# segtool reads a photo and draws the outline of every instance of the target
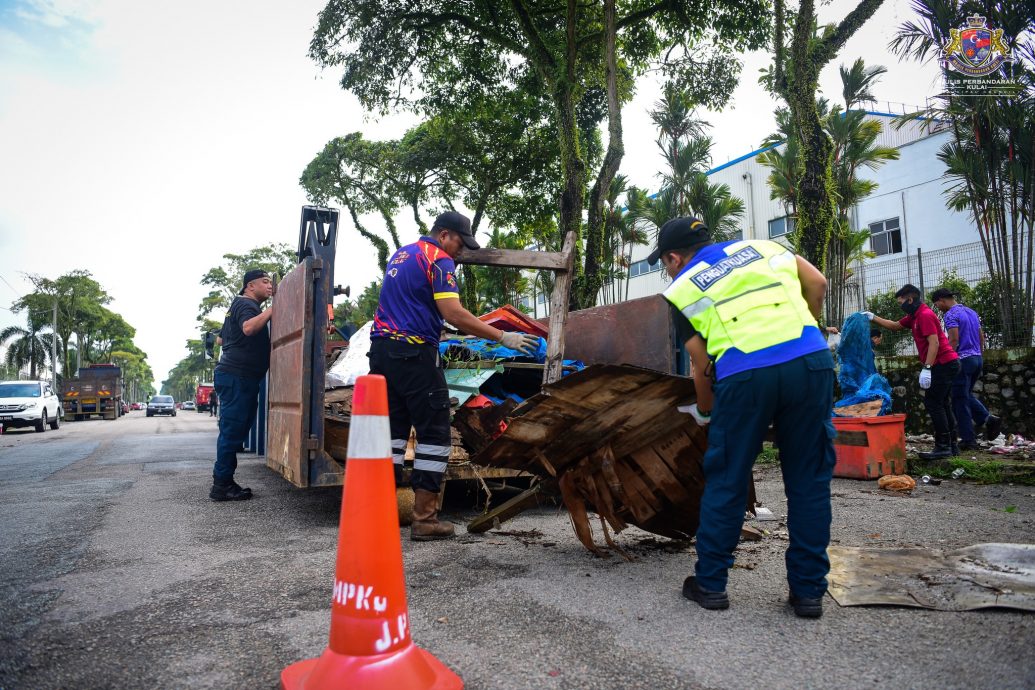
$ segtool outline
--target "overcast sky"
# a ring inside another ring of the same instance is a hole
[[[336,72],[321,73],[305,54],[322,1],[268,2],[109,0],[0,0],[0,328],[25,319],[9,311],[10,303],[31,289],[24,272],[54,277],[75,269],[88,269],[115,299],[110,306],[137,329],[136,343],[148,353],[158,386],[184,352],[185,339],[197,336],[197,307],[205,292],[199,278],[227,252],[241,252],[269,242],[296,243],[300,207],[307,201],[297,182],[304,167],[329,139],[360,129],[369,138],[396,138],[416,121],[405,112],[381,119],[366,117],[354,98],[340,89]],[[899,112],[903,104],[919,104],[937,91],[937,69],[898,61],[885,47],[896,26],[913,16],[906,0],[889,0],[822,74],[821,87],[832,100],[841,98],[837,65],[859,58],[890,68],[876,92]],[[770,62],[766,54],[749,54],[733,101],[722,114],[703,114],[713,125],[715,165],[752,151],[773,128],[772,110],[776,105],[757,84],[758,70]],[[658,98],[659,85],[647,79],[623,113],[627,153],[621,169],[637,185],[654,188],[659,161],[647,112]],[[377,276],[376,255],[368,243],[342,223],[335,281],[359,289]],[[837,21],[856,3],[837,0],[821,8],[821,21]],[[404,242],[418,236],[411,219],[399,218]]]

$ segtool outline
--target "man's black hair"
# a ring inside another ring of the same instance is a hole
[[[871,329],[870,336],[871,338],[882,337],[882,331],[879,329]]]
[[[930,296],[932,303],[943,299],[953,299],[957,296],[952,290],[943,287],[935,290]]]
[[[911,284],[905,284],[893,295],[897,298],[903,298],[914,297],[919,298],[921,294],[919,289],[915,286]]]

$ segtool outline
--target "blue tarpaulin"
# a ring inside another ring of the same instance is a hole
[[[840,363],[838,378],[843,398],[835,403],[835,407],[840,407],[878,400],[882,402],[880,414],[888,414],[891,410],[891,389],[887,380],[876,371],[874,356],[870,339],[870,321],[861,313],[855,313],[847,318],[841,332],[841,339],[837,349],[837,356]]]

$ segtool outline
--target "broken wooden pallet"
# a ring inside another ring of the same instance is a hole
[[[588,512],[593,509],[599,516],[606,543],[621,552],[611,538],[609,528],[617,532],[631,524],[667,538],[687,539],[696,533],[704,482],[702,459],[707,445],[706,431],[676,408],[696,399],[691,379],[636,367],[617,365],[595,365],[545,387],[542,392],[516,408],[507,420],[507,430],[471,458],[478,465],[525,470],[556,481],[579,540],[594,554],[604,555],[593,539]],[[747,506],[754,506],[753,483]]]

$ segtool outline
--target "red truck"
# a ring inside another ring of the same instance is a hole
[[[214,393],[214,383],[202,383],[197,386],[195,401],[197,412],[209,411],[211,407],[211,398]]]

